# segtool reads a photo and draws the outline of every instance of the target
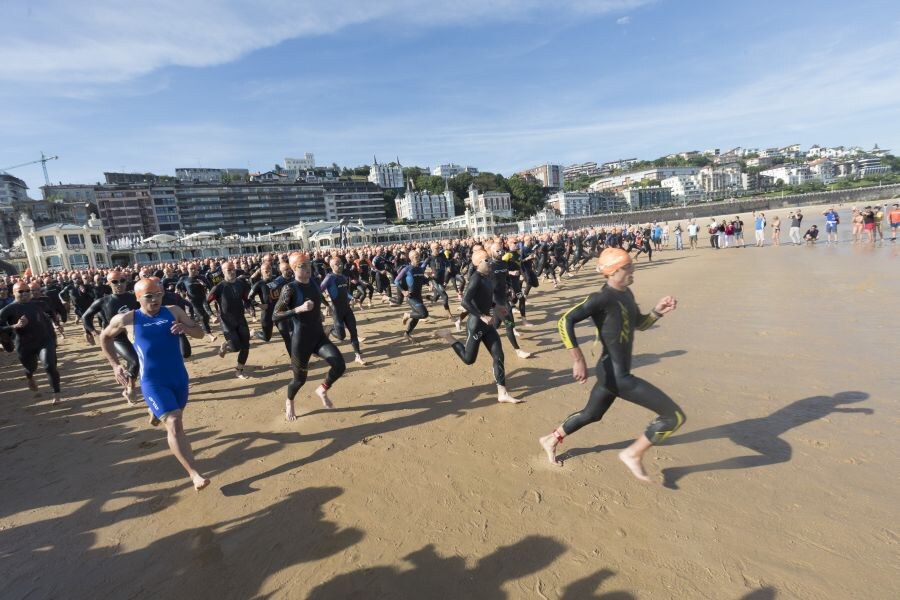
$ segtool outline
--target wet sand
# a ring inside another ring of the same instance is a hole
[[[679,296],[679,309],[635,340],[635,373],[667,391],[687,411],[687,424],[664,445],[648,452],[647,468],[658,485],[641,484],[615,457],[652,418],[647,411],[619,400],[602,421],[565,439],[562,468],[549,465],[536,440],[585,403],[590,386],[573,382],[568,354],[557,341],[556,319],[599,281],[586,271],[557,292],[543,282],[528,305],[533,325],[520,341],[536,358],[519,360],[503,338],[510,390],[527,401],[519,406],[497,405],[487,352],[470,368],[428,334],[444,324],[440,308],[432,304],[433,323],[418,326],[419,346],[400,341],[400,310],[380,307],[359,315],[368,367],[351,364],[331,393],[336,409],[324,411],[312,393],[326,370],[316,361],[298,398],[299,421],[286,423],[281,410],[289,371],[281,342],[253,343],[249,362],[253,379],[239,382],[232,375],[233,354],[219,360],[214,346],[197,340],[188,367],[193,382],[185,423],[199,462],[214,484],[198,495],[167,448],[164,432],[147,426],[143,407],[126,407],[97,348],[86,346],[70,323],[60,354],[66,402],[51,408],[44,375],[38,375],[44,394],[39,404],[26,389],[14,355],[0,354],[0,547],[2,598],[536,598],[578,600],[594,598],[894,598],[900,578],[898,427],[898,248],[843,245],[795,247],[660,252],[652,264],[639,263],[633,290],[645,311],[664,293]],[[591,327],[582,323],[578,333],[590,362]]]

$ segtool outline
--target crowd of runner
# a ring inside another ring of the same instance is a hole
[[[473,365],[482,344],[491,355],[498,402],[519,403],[508,391],[501,331],[519,359],[532,357],[518,345],[519,327],[527,327],[528,298],[540,285],[558,287],[593,259],[607,283],[561,317],[558,328],[563,343],[573,355],[573,377],[582,384],[587,378],[585,361],[574,335],[574,323],[591,318],[604,349],[597,364],[598,379],[584,409],[566,419],[553,433],[539,440],[551,462],[557,462],[555,448],[583,425],[600,419],[617,396],[658,413],[644,434],[619,456],[637,478],[648,480],[640,461],[644,452],[681,426],[685,417],[680,408],[660,390],[629,373],[633,335],[677,307],[673,297],[662,298],[648,316],[639,311],[629,288],[633,280],[633,262],[675,243],[675,249],[697,247],[700,229],[693,219],[685,225],[662,223],[531,235],[375,246],[326,251],[234,257],[13,276],[0,276],[0,344],[6,352],[17,353],[29,389],[39,392],[35,376],[40,364],[49,379],[53,405],[61,401],[61,379],[56,346],[65,335],[65,324],[74,321],[89,345],[99,344],[128,403],[136,403],[140,388],[153,426],[165,423],[170,447],[199,491],[210,482],[197,471],[181,420],[188,397],[188,379],[183,360],[192,356],[190,338],[220,341],[219,356],[235,353],[234,376],[245,380],[252,339],[270,343],[276,331],[290,358],[291,378],[285,389],[285,419],[295,420],[294,399],[305,382],[313,354],[327,363],[329,370],[315,392],[325,407],[333,407],[328,393],[347,369],[337,344],[348,337],[357,363],[366,364],[355,311],[372,309],[374,301],[403,309],[397,333],[413,344],[416,326],[425,319],[444,319],[449,327],[434,334],[445,340],[463,363]],[[711,221],[708,227],[711,247],[743,246],[744,221]],[[876,211],[854,211],[874,239]],[[765,214],[753,214],[757,246],[764,242]],[[799,210],[791,214],[791,240],[800,243],[797,233],[803,218]],[[889,214],[893,240],[900,225],[900,212],[896,204]],[[771,224],[773,243],[779,243],[780,222],[776,217]],[[830,220],[838,220],[834,210],[825,211],[827,233],[833,233]],[[439,316],[429,313],[431,303],[443,309]],[[451,295],[460,305],[456,311],[451,304]]]

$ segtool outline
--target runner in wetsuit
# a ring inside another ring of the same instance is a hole
[[[215,302],[220,306],[220,322],[225,340],[220,347],[219,354],[220,358],[224,358],[229,351],[238,353],[235,369],[236,376],[241,379],[247,378],[244,370],[249,353],[250,345],[250,332],[244,309],[250,293],[250,287],[245,279],[237,277],[236,268],[233,262],[227,260],[222,266],[223,279],[213,287],[207,298],[210,303]]]
[[[12,352],[14,348],[13,332],[0,329],[0,346],[7,352]],[[10,296],[10,289],[7,285],[6,282],[0,279],[0,309],[14,302],[14,298]]]
[[[402,323],[405,327],[404,337],[408,340],[412,340],[411,334],[420,320],[428,318],[429,314],[422,297],[422,288],[429,278],[425,272],[425,263],[420,263],[418,250],[414,250],[409,253],[410,264],[398,276],[398,281],[402,280],[408,289],[407,302],[411,308],[410,312],[403,314]]]
[[[60,293],[61,298],[69,299],[74,309],[76,320],[80,319],[83,313],[93,302],[94,298],[89,287],[85,285],[81,275],[76,275],[72,280]]]
[[[338,340],[343,341],[346,336],[345,330],[349,331],[351,344],[355,353],[355,362],[366,365],[361,355],[360,342],[357,331],[357,323],[350,303],[351,297],[349,289],[349,281],[343,274],[344,266],[338,258],[331,258],[330,265],[332,272],[327,275],[320,285],[320,292],[328,292],[332,305],[333,327],[329,335],[333,333]]]
[[[477,267],[469,279],[462,302],[463,307],[468,313],[466,325],[467,335],[465,344],[457,341],[449,330],[437,331],[436,335],[442,338],[449,344],[464,363],[470,365],[476,361],[480,345],[483,343],[493,357],[493,372],[498,392],[498,401],[504,403],[518,403],[522,401],[511,396],[506,389],[504,358],[501,342],[490,313],[493,302],[493,268],[484,251],[480,250],[473,254],[472,261]]]
[[[430,247],[431,253],[428,259],[427,264],[432,272],[432,276],[431,283],[433,292],[432,301],[441,301],[451,323],[454,319],[449,307],[449,298],[444,285],[449,264],[446,256],[443,251],[436,242],[431,242]]]
[[[184,294],[193,308],[195,315],[199,316],[202,322],[203,328],[207,334],[212,334],[210,326],[210,315],[207,310],[206,301],[208,288],[206,279],[201,277],[199,268],[194,262],[187,266],[188,275],[182,277],[176,284],[176,290]]]
[[[110,323],[100,334],[100,345],[120,384],[125,385],[128,379],[126,368],[120,364],[114,341],[131,324],[134,329],[134,345],[140,361],[140,382],[144,398],[151,416],[150,423],[155,426],[161,422],[165,423],[169,448],[187,472],[197,492],[209,485],[210,481],[198,472],[190,445],[184,431],[182,417],[188,398],[188,374],[179,351],[179,335],[187,334],[198,339],[204,337],[204,330],[195,323],[177,306],[162,306],[163,290],[158,278],[150,277],[137,281],[134,290],[140,309],[114,315]]]
[[[295,279],[284,286],[274,311],[273,317],[276,322],[287,321],[293,324],[291,359],[293,377],[287,388],[287,397],[285,405],[286,419],[290,421],[297,419],[294,409],[294,397],[307,380],[309,360],[314,353],[328,363],[330,368],[324,382],[317,388],[316,392],[326,408],[334,408],[327,394],[328,390],[345,371],[346,365],[340,352],[328,339],[323,329],[321,312],[322,296],[319,286],[311,278],[312,271],[309,254],[294,251],[289,257],[289,263],[294,272]]]
[[[514,328],[515,324],[510,301],[508,283],[510,267],[509,262],[505,259],[506,255],[502,243],[498,241],[491,246],[491,258],[493,265],[494,282],[493,293],[494,306],[493,313],[493,326],[497,329],[502,322],[505,328],[508,340],[515,350],[518,357],[523,358],[531,358],[531,354],[521,349],[516,339]]]
[[[618,456],[638,480],[651,481],[642,466],[642,457],[651,446],[663,441],[684,423],[685,417],[679,406],[666,394],[651,384],[631,374],[634,329],[645,330],[665,314],[677,308],[677,300],[671,296],[661,298],[649,315],[641,313],[628,286],[633,283],[633,263],[628,253],[620,249],[606,249],[601,255],[596,269],[607,277],[607,284],[565,313],[558,323],[558,329],[564,343],[574,359],[573,377],[582,384],[587,380],[585,359],[578,345],[574,330],[576,323],[591,318],[597,330],[603,349],[596,368],[597,379],[584,409],[571,415],[552,433],[541,438],[540,442],[551,462],[558,464],[556,448],[564,438],[590,423],[600,421],[617,396],[658,413],[657,417],[646,428],[645,432]]]
[[[25,371],[28,388],[35,392],[39,391],[34,376],[39,358],[50,381],[53,392],[52,404],[58,404],[60,400],[60,376],[57,368],[56,345],[56,336],[53,325],[41,304],[31,301],[32,291],[24,281],[18,281],[13,288],[15,301],[0,309],[0,332],[15,336],[14,348]]]
[[[381,296],[382,302],[393,302],[391,285],[390,266],[382,248],[378,247],[376,255],[372,258],[372,266],[375,272],[375,283],[376,289]]]
[[[139,305],[134,294],[126,291],[128,281],[121,271],[116,270],[109,273],[108,281],[113,293],[97,300],[82,314],[82,322],[86,340],[90,345],[95,345],[95,336],[99,336],[99,332],[94,328],[94,315],[103,314],[104,322],[108,325],[116,314],[122,314],[137,309]],[[137,392],[135,388],[139,372],[139,360],[133,345],[127,336],[127,332],[123,330],[113,341],[114,348],[117,353],[125,362],[126,371],[128,376],[124,387],[123,396],[129,404],[134,404]]]
[[[256,337],[262,341],[270,341],[272,336],[274,324],[272,316],[275,304],[280,294],[280,286],[276,285],[270,287],[270,285],[275,279],[272,270],[272,265],[268,262],[264,262],[260,269],[260,277],[253,285],[249,296],[256,299],[261,308],[260,319],[261,331],[256,331]]]

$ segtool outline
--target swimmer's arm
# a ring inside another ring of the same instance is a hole
[[[126,327],[133,324],[134,318],[134,310],[129,312],[115,315],[107,326],[100,334],[100,346],[103,353],[111,366],[115,369],[119,366],[119,360],[114,345],[114,340],[117,336],[126,331]]]
[[[592,293],[583,301],[567,311],[558,321],[558,331],[565,347],[571,350],[577,350],[577,355],[581,354],[575,332],[575,325],[580,322],[590,317],[594,313],[603,311],[606,306],[601,293]]]
[[[282,289],[278,300],[273,311],[273,321],[277,322],[291,318],[294,313],[294,311],[289,308],[292,298],[292,287],[286,284]]]
[[[637,328],[642,331],[649,328],[665,314],[674,310],[677,306],[677,299],[671,295],[660,299],[650,314],[644,315],[638,310]]]
[[[83,327],[85,332],[93,334],[97,333],[94,327],[94,315],[100,310],[102,303],[102,298],[94,301],[88,309],[83,313],[82,318]]]
[[[469,285],[466,286],[461,304],[464,310],[480,319],[484,314],[479,310],[475,301],[474,300],[478,287],[483,284],[479,273],[476,278],[476,274],[470,278]]]

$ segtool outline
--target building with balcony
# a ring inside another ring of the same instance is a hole
[[[67,270],[103,267],[111,265],[103,225],[96,215],[92,215],[83,226],[70,223],[55,223],[37,227],[29,217],[22,215],[19,222],[23,245],[27,256],[29,266],[34,274],[55,270]]]
[[[326,219],[339,221],[345,219],[369,224],[386,223],[383,190],[378,186],[368,181],[348,180],[335,180],[322,183]]]
[[[573,216],[584,216],[596,214],[600,211],[600,194],[592,192],[579,191],[575,192],[558,191],[549,196],[545,202],[546,207],[555,211],[560,215],[564,217]]]
[[[87,203],[96,206],[96,202],[95,185],[85,184],[58,184],[41,186],[42,196],[44,200],[51,200],[55,201],[60,200],[68,202],[76,202]],[[93,208],[95,213],[97,208]]]
[[[290,158],[288,157],[284,158],[284,169],[289,172],[299,173],[301,171],[313,170],[316,168],[316,164],[314,154],[307,152],[303,158]]]
[[[498,217],[505,218],[513,218],[513,211],[511,201],[511,196],[508,192],[488,191],[480,194],[472,183],[468,190],[469,194],[465,201],[465,205],[473,214],[490,213]]]
[[[402,189],[404,186],[404,179],[401,165],[396,163],[388,164],[377,163],[377,158],[373,157],[373,164],[371,165],[368,177],[368,181],[377,185],[384,189]]]
[[[446,185],[444,192],[439,194],[426,190],[417,190],[411,177],[407,182],[405,194],[395,199],[395,205],[398,219],[409,221],[436,221],[452,218],[456,216],[454,204],[454,193]]]
[[[111,239],[122,237],[147,237],[161,232],[160,231],[150,185],[146,184],[99,185],[95,189],[100,218],[104,225],[106,236]]]
[[[550,163],[523,170],[515,174],[526,179],[533,178],[545,188],[562,189],[564,184],[563,167],[560,165],[548,164]]]
[[[4,172],[0,172],[0,206],[10,206],[17,201],[24,201],[28,199],[27,194],[27,186],[23,180]]]
[[[682,175],[665,178],[660,183],[661,187],[670,188],[673,198],[684,203],[702,202],[706,197],[706,192],[698,183],[696,176],[686,176]]]
[[[805,164],[786,164],[761,171],[760,175],[772,178],[776,184],[780,180],[786,185],[801,185],[813,179],[813,177],[809,166]]]
[[[669,205],[672,201],[671,189],[664,187],[651,186],[647,187],[637,187],[625,189],[621,193],[630,210],[640,210]]]
[[[618,192],[645,181],[660,181],[668,177],[681,176],[694,176],[700,171],[698,167],[654,167],[624,173],[616,174],[595,181],[588,187],[589,191],[603,191]]]

